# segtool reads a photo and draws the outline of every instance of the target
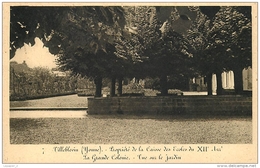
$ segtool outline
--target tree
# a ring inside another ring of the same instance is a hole
[[[224,57],[220,57],[222,62],[222,66],[224,70],[233,70],[234,74],[235,82],[235,93],[240,95],[243,91],[242,69],[252,66],[252,42],[251,21],[251,17],[250,15],[251,11],[251,7],[221,7],[220,11],[216,15],[216,17],[214,21],[214,25],[211,31],[216,40],[212,44],[214,47],[213,51],[221,52]]]
[[[233,70],[235,75],[235,87],[236,93],[243,92],[242,77],[242,69],[251,66],[251,45],[252,41],[251,24],[251,7],[221,7],[201,7],[198,13],[198,17],[190,29],[188,37],[194,48],[196,52],[195,57],[197,62],[199,66],[198,68],[202,75],[206,75],[208,86],[208,94],[211,95],[212,93],[211,83],[212,77],[211,79],[212,73],[216,73],[217,77],[217,93],[218,95],[222,94],[222,90],[221,73],[224,71]]]
[[[58,62],[62,70],[71,70],[75,73],[87,75],[94,78],[96,85],[96,96],[101,96],[101,90],[102,78],[105,74],[107,66],[105,65],[109,62],[107,56],[111,58],[112,51],[109,51],[116,38],[121,35],[120,32],[125,23],[123,7],[84,6],[86,7],[12,7],[11,14],[11,35],[12,35],[10,43],[11,49],[11,57],[13,56],[16,49],[22,47],[24,42],[27,42],[29,38],[29,43],[34,44],[34,37],[39,37],[52,54],[58,55]]]
[[[60,44],[55,44],[56,40],[50,40],[50,39],[55,31],[62,30],[65,25],[70,24],[76,24],[80,27],[79,23],[79,19],[82,19],[81,24],[87,23],[89,27],[91,24],[91,29],[95,35],[100,32],[96,29],[100,24],[104,24],[108,26],[112,26],[116,23],[119,27],[123,27],[125,23],[122,7],[113,7],[91,6],[82,7],[56,6],[49,7],[43,6],[40,7],[36,6],[12,6],[10,10],[10,59],[14,56],[16,49],[23,47],[24,43],[34,45],[35,43],[34,39],[37,37],[42,40],[44,44],[53,49]],[[59,51],[53,50],[49,52],[56,54]],[[103,41],[101,40],[100,45],[103,44]],[[100,48],[104,47],[101,45],[98,47]],[[97,35],[100,37],[102,36],[99,34]],[[81,27],[83,29],[82,24]]]
[[[192,21],[197,18],[197,13],[193,8],[185,6],[180,6],[176,7],[156,7],[157,11],[158,23],[163,23],[159,25],[161,33],[159,40],[154,42],[151,48],[152,54],[151,58],[153,67],[155,67],[154,71],[160,78],[161,95],[168,95],[168,77],[173,75],[172,79],[177,76],[184,77],[189,77],[194,75],[195,71],[194,66],[191,61],[193,57],[192,49],[189,43],[186,38],[187,31],[191,25]]]
[[[171,30],[170,29],[156,44],[155,42],[153,46],[150,47],[148,53],[149,51],[149,60],[151,71],[155,75],[159,77],[160,79],[161,94],[163,95],[167,95],[168,93],[168,77],[171,76],[184,76],[188,77],[193,74],[193,71],[191,62],[192,56],[190,53],[190,47],[188,42],[179,34]]]
[[[140,6],[136,7],[130,6],[132,7],[124,7],[125,11],[126,23],[126,28],[124,32],[123,36],[122,36],[116,40],[116,51],[115,53],[118,58],[120,58],[121,62],[124,61],[122,65],[128,70],[121,70],[124,74],[124,76],[129,77],[134,77],[138,79],[146,77],[148,74],[149,70],[146,63],[147,57],[144,52],[145,48],[152,44],[152,40],[158,37],[158,33],[159,29],[156,28],[157,24],[155,22],[156,20],[154,19],[155,15],[155,8],[147,6]],[[119,91],[120,93],[120,88]]]
[[[115,54],[117,57],[117,59],[115,59],[114,65],[112,69],[114,70],[112,74],[113,74],[113,76],[111,84],[111,88],[114,88],[115,82],[115,80],[117,77],[119,86],[118,89],[118,94],[121,95],[122,95],[122,83],[123,77],[133,77],[138,75],[137,71],[136,73],[135,71],[138,63],[136,59],[134,59],[138,57],[136,47],[137,45],[136,40],[136,36],[131,35],[131,36],[130,40],[123,36],[116,41],[116,45],[115,47],[116,49]],[[114,90],[111,90],[112,95],[114,95]]]
[[[190,20],[184,20],[190,18],[194,19],[194,12],[190,11],[187,7],[157,7],[143,6],[139,7],[129,7],[126,9],[127,27],[130,33],[130,38],[125,38],[117,47],[117,55],[133,60],[134,65],[132,70],[135,77],[160,77],[161,83],[161,91],[164,95],[168,93],[168,89],[167,85],[168,81],[167,76],[179,74],[182,75],[187,75],[187,67],[184,66],[188,57],[190,57],[188,41],[187,42],[182,34],[183,34],[189,26]]]
[[[60,67],[64,70],[70,70],[75,74],[81,74],[81,75],[90,77],[93,79],[96,86],[96,91],[95,96],[101,96],[102,82],[102,78],[107,77],[112,77],[113,72],[115,68],[113,64],[115,57],[113,52],[113,46],[110,46],[112,49],[108,46],[105,53],[103,50],[99,50],[96,54],[92,54],[86,51],[88,49],[78,48],[76,51],[73,55],[68,54],[64,53],[60,55],[58,55],[58,60]]]
[[[234,71],[235,83],[235,90],[236,94],[240,94],[243,92],[243,88],[242,71],[245,68],[252,67],[252,33],[251,12],[251,7],[237,7],[239,8],[234,7],[233,10],[233,14],[235,19],[238,23],[239,24],[234,24],[233,28],[233,32],[229,32],[234,36],[232,36],[231,51],[232,55],[230,55],[230,63],[229,65],[230,69]]]
[[[60,26],[60,22],[67,11],[68,11],[69,7],[52,7],[22,6],[11,6],[10,11],[10,59],[14,57],[16,50],[24,46],[24,43],[34,45],[35,43],[35,38],[37,37],[45,43],[50,35],[51,35],[52,31],[56,29]]]
[[[222,85],[221,84],[221,79],[220,75],[223,70],[222,60],[221,57],[225,56],[224,54],[220,52],[222,50],[221,46],[218,51],[216,47],[213,52],[213,47],[215,47],[215,46],[212,41],[216,40],[211,31],[213,26],[213,22],[215,17],[215,14],[219,11],[220,7],[215,6],[209,7],[204,6],[206,7],[198,7],[197,10],[197,17],[195,21],[193,22],[189,31],[187,37],[193,47],[194,51],[193,50],[194,58],[194,62],[199,73],[201,75],[206,77],[208,95],[212,95],[212,76],[213,72],[218,74],[217,81],[218,87],[217,91],[219,95],[221,92]]]
[[[84,8],[73,8],[68,14],[64,21],[66,21],[66,25],[55,33],[56,37],[52,38],[54,43],[56,43],[56,47],[59,47],[59,56],[58,60],[59,64],[62,69],[67,69],[71,70],[75,73],[84,74],[88,76],[93,78],[96,85],[96,96],[101,96],[102,82],[102,78],[107,77],[112,77],[113,68],[118,67],[113,65],[114,61],[116,58],[114,54],[114,44],[115,40],[121,36],[121,30],[124,24],[123,11],[121,7],[86,7]],[[98,13],[103,13],[106,19],[100,20],[97,16]],[[115,23],[112,26],[111,22]],[[54,41],[58,39],[58,42]]]

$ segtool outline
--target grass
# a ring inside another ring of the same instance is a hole
[[[178,118],[168,117],[154,118],[142,116],[104,116],[86,116],[86,118],[50,118],[28,119],[14,118],[10,119],[10,138],[11,144],[148,144],[215,144],[237,144],[252,143],[252,120],[250,117],[222,118],[197,118],[193,119],[189,118]]]

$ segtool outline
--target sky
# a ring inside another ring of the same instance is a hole
[[[36,45],[32,46],[26,44],[21,48],[16,50],[15,56],[9,61],[15,61],[18,63],[23,63],[23,61],[26,61],[27,65],[31,68],[38,67],[46,67],[50,69],[56,67],[55,60],[55,56],[50,53],[46,47],[43,47],[43,44],[39,38],[36,38],[35,40],[35,44]]]

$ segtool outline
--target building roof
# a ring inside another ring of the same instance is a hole
[[[11,61],[10,63],[10,67],[14,69],[14,71],[19,72],[30,72],[31,70],[31,68],[29,68],[25,61],[23,63],[19,64],[15,61]]]

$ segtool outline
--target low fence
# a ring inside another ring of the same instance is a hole
[[[230,95],[228,96],[175,96],[153,97],[120,97],[98,98],[88,98],[88,114],[116,114],[151,115],[190,115],[194,116],[198,115],[207,116],[214,115],[212,116],[221,115],[231,115],[235,116],[244,115],[248,116],[252,115],[252,96],[240,96]]]

